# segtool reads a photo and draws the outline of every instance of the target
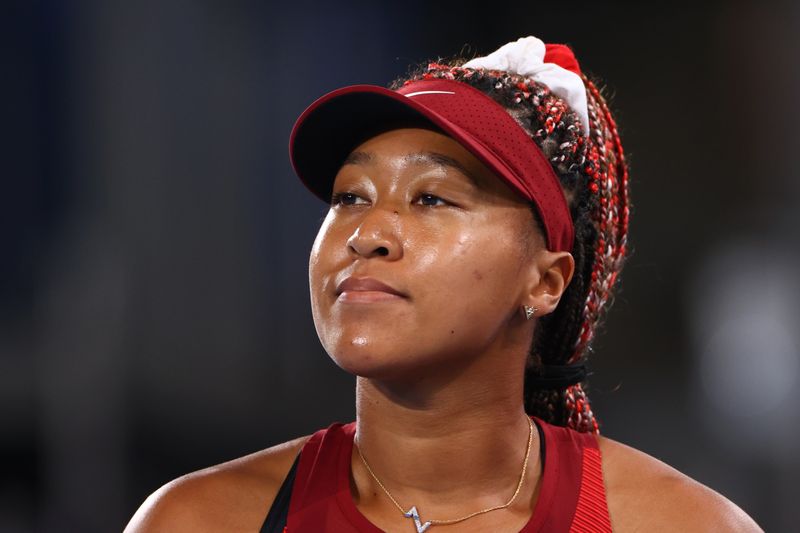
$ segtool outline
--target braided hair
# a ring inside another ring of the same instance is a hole
[[[583,136],[579,117],[567,104],[544,85],[524,77],[505,72],[461,67],[465,59],[432,62],[416,68],[406,77],[395,80],[389,88],[395,89],[420,79],[448,79],[466,83],[483,92],[500,104],[529,134],[552,164],[567,199],[575,230],[572,254],[575,261],[575,273],[554,312],[539,318],[526,364],[524,401],[526,412],[553,424],[569,427],[581,432],[599,433],[599,425],[581,382],[559,389],[543,389],[532,384],[546,365],[569,365],[582,363],[592,350],[591,344],[611,297],[625,258],[630,207],[627,165],[615,122],[599,89],[587,76],[582,75],[587,94],[590,132],[588,138]],[[534,220],[543,234],[540,217],[531,203]]]

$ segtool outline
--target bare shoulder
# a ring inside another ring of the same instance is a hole
[[[763,531],[742,509],[719,493],[696,481],[663,462],[643,452],[601,435],[598,439],[601,454],[610,516],[614,532],[640,531],[733,532],[749,533]]]
[[[166,484],[149,496],[134,515],[124,533],[138,533],[168,531],[172,532],[235,531],[258,531],[284,479],[301,448],[309,437],[305,436],[255,453],[235,460],[188,474]]]

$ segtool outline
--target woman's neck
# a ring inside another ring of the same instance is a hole
[[[455,379],[438,383],[430,374],[412,383],[392,384],[360,377],[357,383],[357,425],[356,442],[375,474],[401,504],[409,506],[415,502],[434,502],[443,513],[461,508],[464,504],[487,506],[503,504],[511,495],[520,477],[531,427],[523,408],[522,373],[519,368],[499,376],[497,368],[463,372]],[[528,481],[536,482],[539,444],[535,434],[530,452]],[[382,493],[369,479],[362,477],[374,489]],[[530,495],[533,487],[523,493]]]

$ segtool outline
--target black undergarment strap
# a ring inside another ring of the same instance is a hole
[[[295,479],[296,470],[300,455],[298,454],[291,468],[283,482],[266,517],[261,529],[261,533],[283,533],[285,527],[287,522],[290,500]]]
[[[533,389],[564,389],[569,386],[584,381],[587,375],[586,367],[583,363],[570,365],[543,365],[530,375],[526,376],[526,384]]]

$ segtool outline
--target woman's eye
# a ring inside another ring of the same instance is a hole
[[[419,201],[422,205],[429,206],[436,206],[445,205],[448,203],[441,198],[431,194],[423,194],[419,196]]]
[[[335,206],[336,205],[356,205],[362,203],[366,203],[364,199],[353,193],[346,192],[344,193],[334,193],[332,197],[331,204]]]

